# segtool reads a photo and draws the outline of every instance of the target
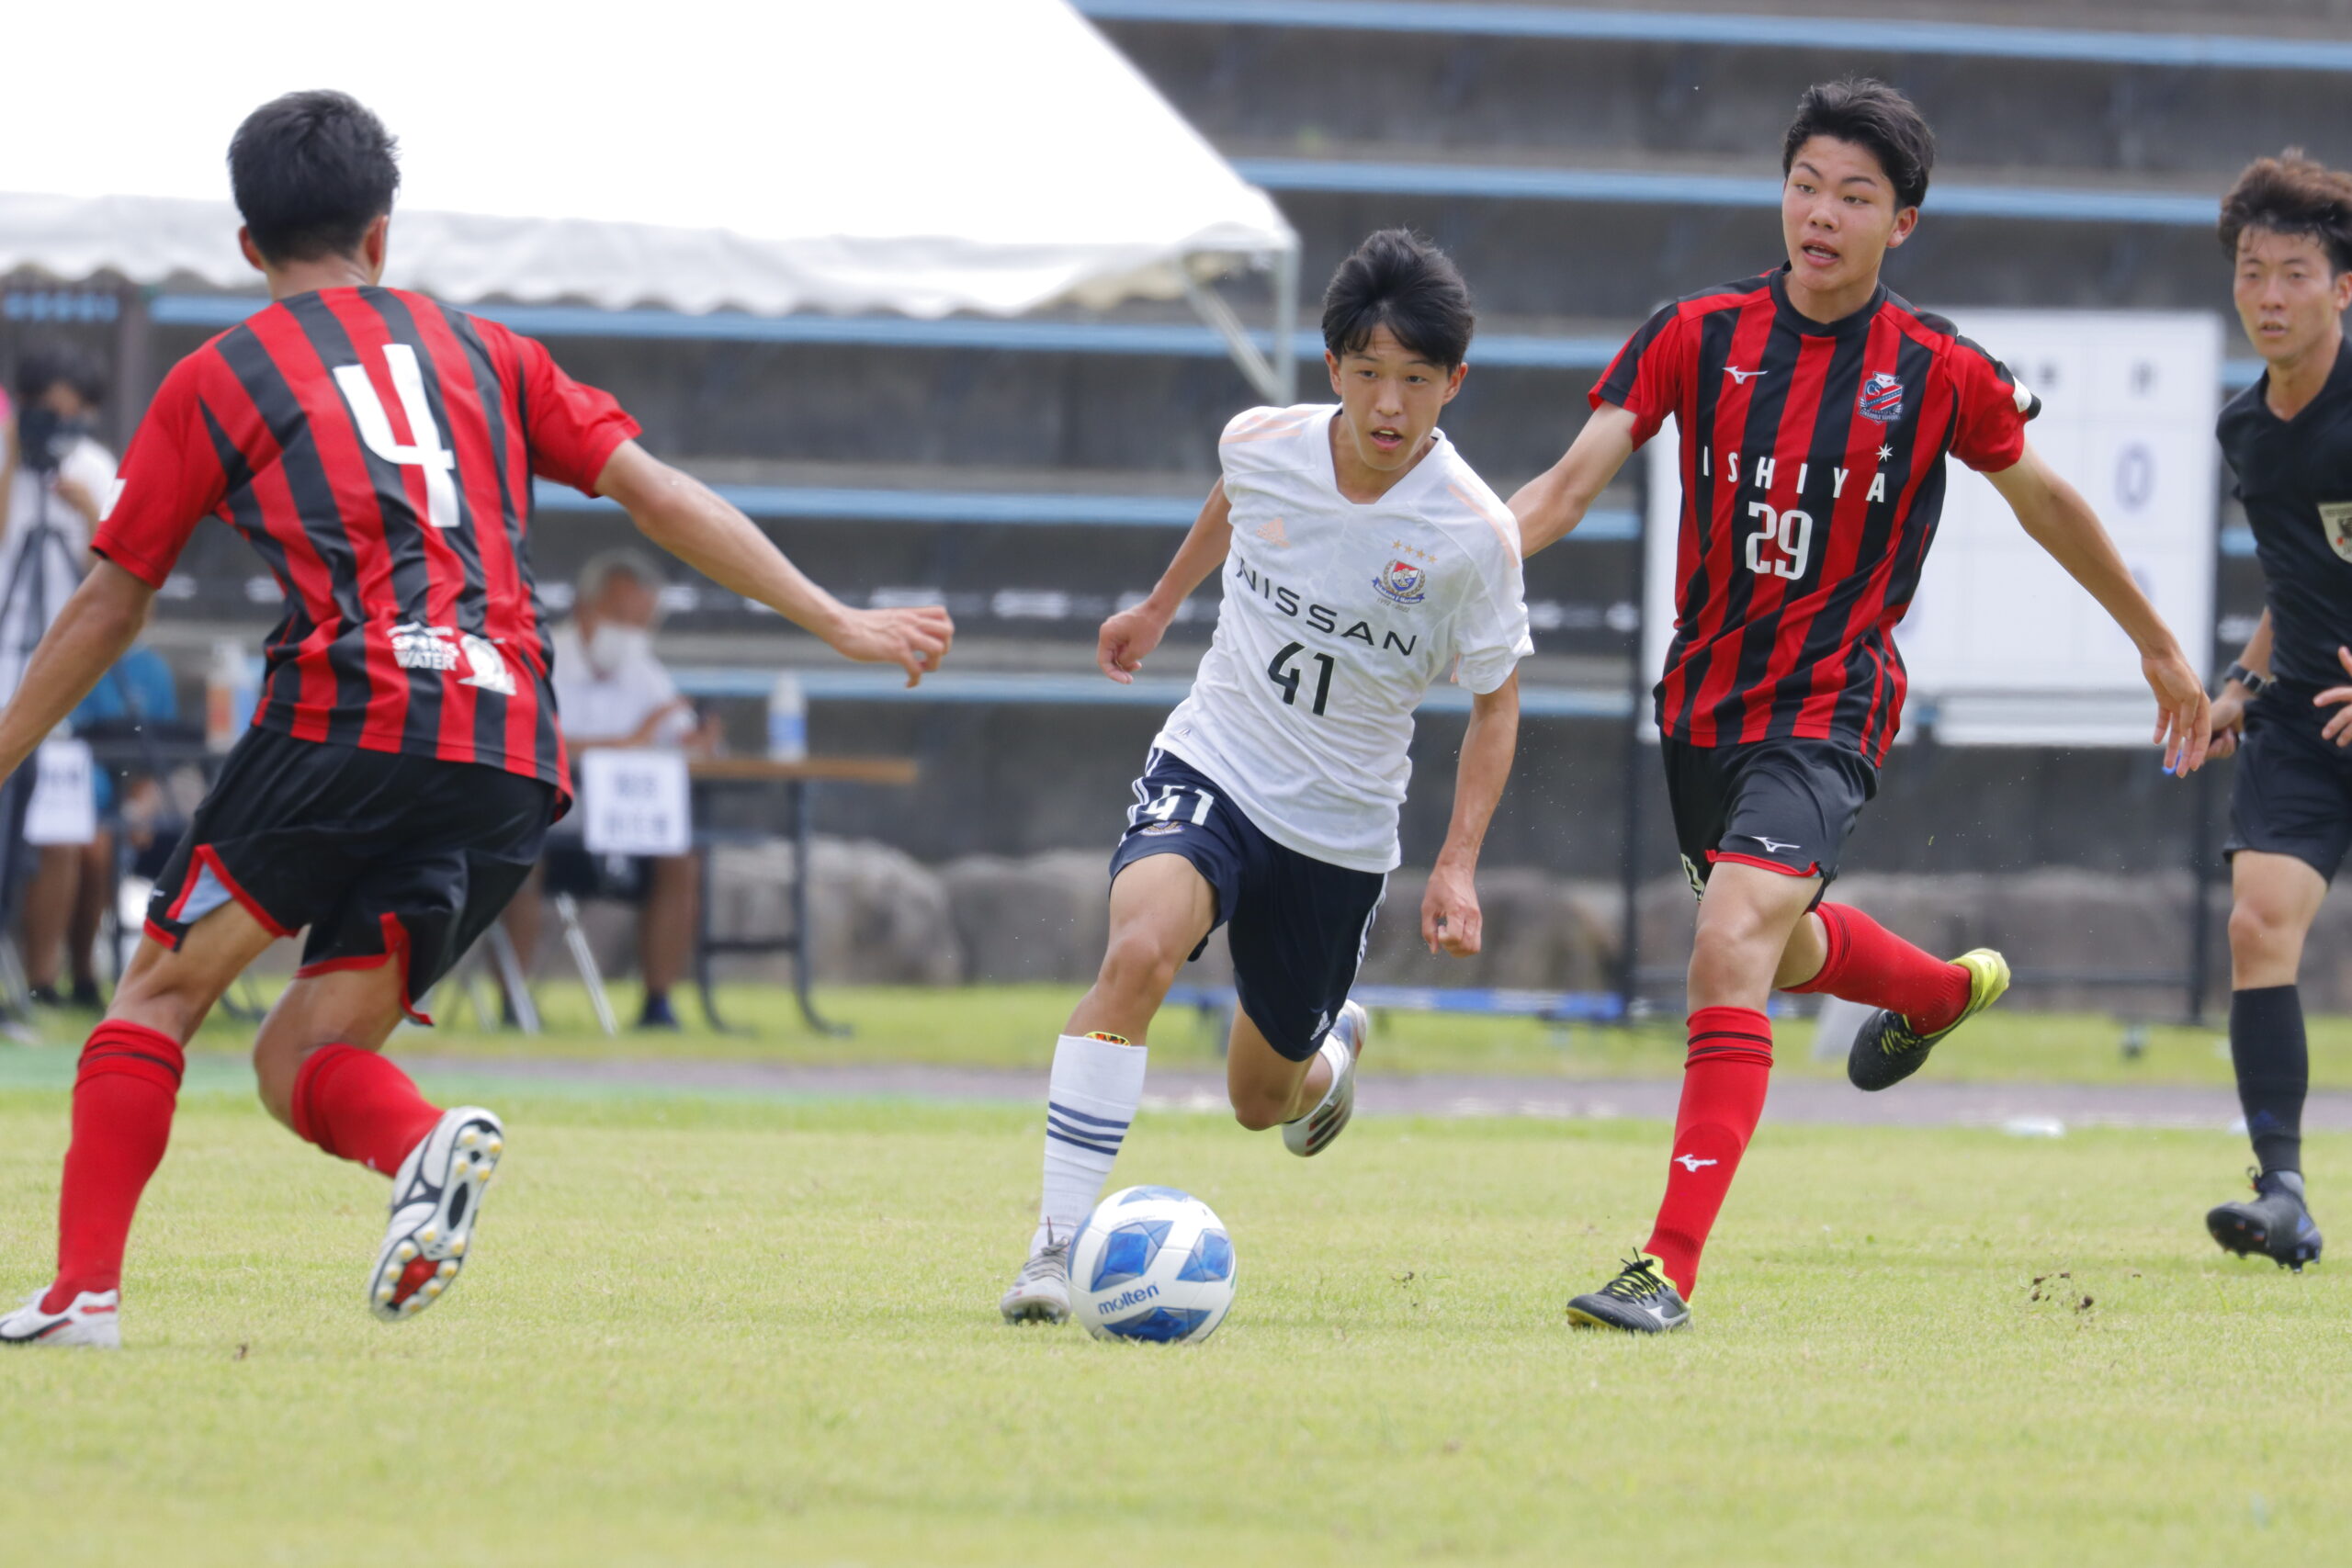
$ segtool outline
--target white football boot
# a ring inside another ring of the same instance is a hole
[[[430,1134],[404,1158],[393,1180],[389,1227],[367,1283],[368,1307],[380,1320],[397,1323],[419,1314],[447,1291],[465,1262],[482,1196],[503,1153],[503,1125],[493,1112],[477,1106],[446,1111]]]
[[[1321,1101],[1308,1113],[1283,1125],[1283,1139],[1289,1151],[1303,1157],[1315,1156],[1329,1145],[1347,1126],[1352,1116],[1357,1063],[1369,1038],[1370,1026],[1367,1010],[1351,999],[1344,1003],[1318,1050],[1332,1067],[1332,1081]]]
[[[1000,1302],[1000,1309],[1007,1323],[1041,1323],[1057,1325],[1067,1320],[1070,1311],[1069,1279],[1069,1237],[1066,1235],[1045,1244],[1028,1258]]]
[[[119,1324],[119,1291],[78,1293],[61,1313],[48,1313],[41,1308],[45,1289],[34,1292],[19,1308],[0,1320],[0,1345],[64,1347],[112,1349],[120,1348]]]

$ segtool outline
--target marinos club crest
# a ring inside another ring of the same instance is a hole
[[[1392,602],[1403,605],[1418,604],[1424,600],[1426,586],[1427,569],[1401,560],[1391,559],[1373,584],[1376,590]]]
[[[1893,374],[1882,372],[1868,378],[1861,387],[1858,400],[1858,411],[1862,416],[1884,425],[1901,417],[1903,406],[1904,386]]]

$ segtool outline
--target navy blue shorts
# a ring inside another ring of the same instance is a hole
[[[1385,874],[1337,866],[1279,844],[1258,829],[1213,781],[1168,751],[1154,750],[1134,787],[1137,801],[1111,863],[1112,879],[1135,862],[1156,854],[1182,854],[1215,890],[1215,925],[1227,926],[1239,1007],[1280,1055],[1302,1062],[1317,1049],[1354,982],[1385,886]]]

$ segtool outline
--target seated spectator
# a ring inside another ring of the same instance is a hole
[[[573,756],[598,747],[676,748],[708,756],[719,743],[716,718],[697,725],[694,713],[652,650],[652,629],[658,619],[661,573],[642,553],[622,548],[595,556],[581,570],[571,619],[552,630],[553,681],[563,739]],[[639,1029],[678,1029],[669,994],[691,958],[698,928],[699,867],[695,856],[632,857],[590,855],[579,835],[558,824],[538,871],[508,907],[503,922],[526,966],[537,951],[544,893],[620,898],[639,907],[638,955],[645,993]]]

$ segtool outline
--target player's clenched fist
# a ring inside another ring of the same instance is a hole
[[[954,627],[947,610],[938,606],[846,611],[827,641],[837,651],[854,661],[899,664],[908,671],[908,687],[917,686],[922,675],[936,671],[952,644]]]
[[[1430,953],[1464,957],[1475,955],[1482,949],[1482,915],[1470,872],[1442,863],[1432,873],[1424,895],[1421,912],[1421,933]]]
[[[2211,705],[2209,724],[2211,739],[2207,758],[2211,761],[2233,755],[2242,740],[2245,722],[2245,701],[2238,692],[2225,688],[2222,695],[2213,698]]]
[[[1097,665],[1111,680],[1123,684],[1131,683],[1134,672],[1141,669],[1143,660],[1158,647],[1172,616],[1148,602],[1106,618],[1098,636]]]

